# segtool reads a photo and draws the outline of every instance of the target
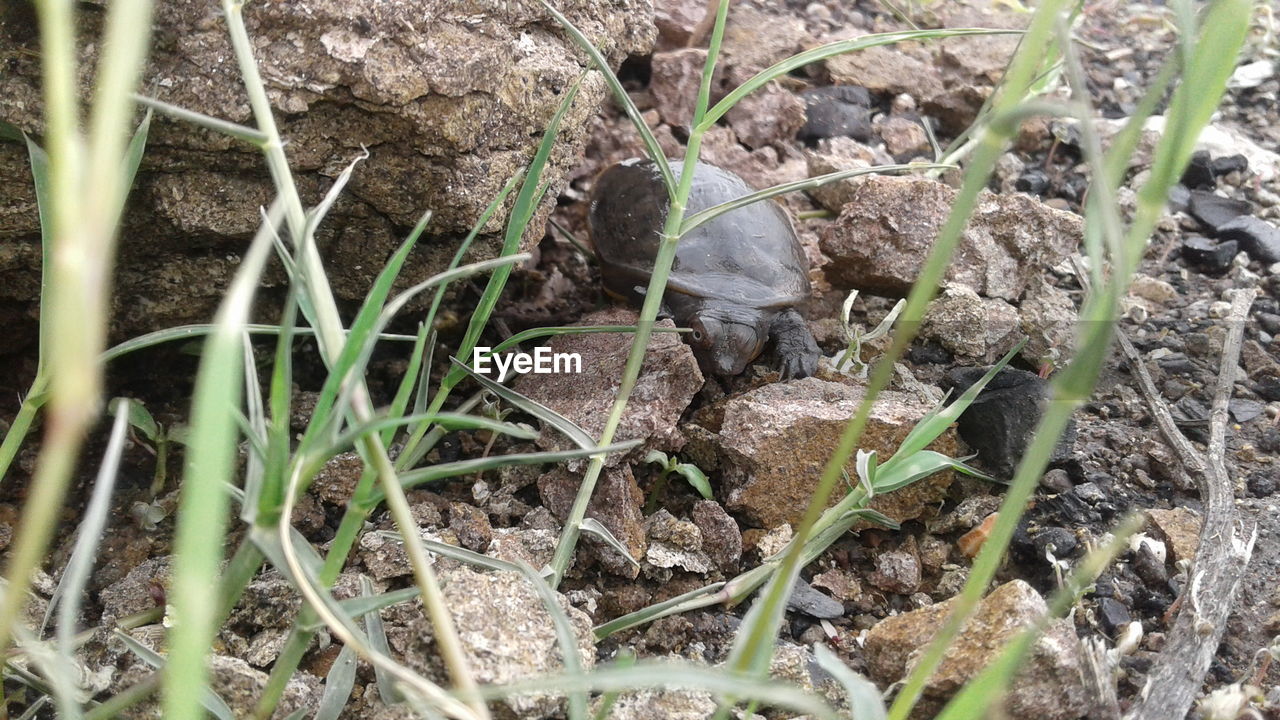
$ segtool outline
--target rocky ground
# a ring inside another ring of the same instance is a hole
[[[728,652],[742,609],[711,608],[662,619],[591,645],[588,628],[753,567],[785,544],[844,423],[862,398],[862,380],[826,361],[816,377],[782,382],[765,361],[731,381],[703,377],[689,349],[672,335],[658,334],[618,436],[644,440],[637,452],[611,458],[588,512],[623,542],[638,565],[587,537],[562,588],[586,666],[624,651],[720,663]],[[1225,333],[1224,296],[1231,287],[1257,287],[1230,409],[1228,462],[1241,518],[1258,526],[1258,543],[1205,689],[1243,681],[1262,687],[1274,714],[1278,673],[1255,655],[1280,633],[1280,499],[1275,458],[1280,450],[1280,214],[1277,98],[1280,78],[1255,43],[1147,251],[1118,325],[1132,340],[1184,434],[1202,444]],[[1000,644],[1039,613],[1064,572],[1131,510],[1147,514],[1143,535],[1106,571],[1071,617],[1052,626],[1019,676],[1007,707],[1014,717],[1106,717],[1079,672],[1089,643],[1119,646],[1118,694],[1122,710],[1134,700],[1166,638],[1175,603],[1187,588],[1203,510],[1197,486],[1162,437],[1124,359],[1116,353],[1043,478],[993,590],[926,690],[922,718],[977,672]],[[948,387],[966,384],[965,368],[988,365],[1025,337],[1030,339],[1015,365],[934,448],[957,456],[977,451],[976,465],[1007,479],[1044,396],[1044,379],[1067,361],[1083,289],[1069,258],[1078,248],[1085,188],[1078,132],[1066,122],[1027,122],[983,196],[940,293],[892,389],[881,397],[863,444],[886,455]],[[926,119],[944,146],[972,122],[1017,42],[1012,36],[987,36],[877,48],[800,70],[749,98],[707,136],[702,157],[761,187],[853,167],[933,158]],[[869,526],[842,539],[804,571],[784,627],[774,673],[839,700],[835,684],[812,664],[811,647],[822,642],[884,689],[902,677],[956,595],[1001,498],[999,486],[946,473],[877,499],[874,507],[903,525],[898,532]],[[812,265],[811,328],[828,357],[843,349],[840,303],[856,288],[852,321],[870,329],[909,288],[955,196],[956,177],[861,178],[785,199]],[[423,535],[497,557],[546,565],[583,468],[512,468],[410,494]],[[442,559],[437,562],[481,682],[501,682],[560,667],[554,631],[527,584]],[[718,94],[786,55],[828,40],[905,27],[882,4],[829,2],[735,3],[717,79]],[[174,495],[147,495],[155,461],[139,447],[126,470],[137,479],[108,538],[111,560],[95,578],[95,626],[154,607],[168,575],[167,540]],[[1116,122],[1127,116],[1174,41],[1162,7],[1104,1],[1090,6],[1078,31],[1099,116]],[[670,156],[681,154],[705,52],[703,2],[658,1],[658,46],[651,55],[629,57],[619,74]],[[635,315],[602,297],[595,260],[558,232],[537,247],[535,260],[514,275],[498,313],[503,333],[553,324],[627,324]],[[269,573],[255,581],[220,637],[216,675],[223,692],[251,697],[279,651],[298,601],[284,580]],[[629,342],[625,335],[556,337],[552,348],[583,355],[582,376],[526,375],[513,386],[598,434],[614,395]],[[594,119],[583,159],[553,216],[585,245],[585,200],[595,174],[615,161],[641,154],[638,136],[613,109]],[[298,508],[296,527],[315,544],[328,541],[361,468],[352,454],[332,461]],[[378,591],[405,586],[412,574],[401,549],[383,534],[369,532],[335,591],[340,598],[360,592],[359,573]],[[383,613],[391,649],[423,672],[436,673],[430,632],[416,607],[406,604]],[[706,717],[715,705],[705,693],[668,692],[623,695],[613,718]],[[1010,10],[929,5],[917,21],[940,26],[1017,27],[1026,17]],[[675,477],[647,512],[661,469],[642,460],[655,449],[702,468],[716,492],[709,501]],[[310,653],[283,706],[297,707],[313,694],[338,650],[322,638]],[[441,460],[556,446],[559,437],[547,430],[533,445],[486,448],[486,439],[455,433],[437,452]],[[350,717],[394,717],[377,699],[373,671],[362,665]],[[563,706],[552,698],[529,696],[508,701],[509,717],[554,717]],[[98,664],[125,668],[103,684],[120,687],[138,672],[121,648],[103,642]],[[173,354],[173,406],[156,410],[164,423],[184,410],[183,359]],[[1139,151],[1127,176],[1120,209],[1129,211],[1150,157]],[[387,392],[402,365],[388,358],[372,377],[374,393]],[[118,388],[148,397],[127,364]],[[454,297],[455,320],[478,291],[464,287]],[[7,531],[20,497],[8,497],[0,512]],[[376,515],[374,530],[392,530],[390,519]],[[303,366],[300,399],[313,389]]]

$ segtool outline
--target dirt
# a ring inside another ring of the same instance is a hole
[[[1225,329],[1219,304],[1231,287],[1257,286],[1228,433],[1228,462],[1242,519],[1259,525],[1254,554],[1205,689],[1248,679],[1266,689],[1280,684],[1280,671],[1254,661],[1280,631],[1280,472],[1280,396],[1280,265],[1266,266],[1242,253],[1214,275],[1181,251],[1184,240],[1207,232],[1188,212],[1172,212],[1159,223],[1120,325],[1145,357],[1156,384],[1190,439],[1202,445]],[[1113,647],[1130,620],[1142,624],[1142,641],[1121,661],[1120,706],[1133,703],[1170,624],[1170,609],[1189,582],[1181,560],[1202,505],[1196,485],[1169,450],[1120,354],[1111,354],[1093,397],[1075,414],[1076,434],[1066,458],[1045,475],[997,579],[1046,597],[1056,589],[1062,561],[1077,560],[1131,510],[1158,511],[1144,534],[1164,544],[1165,558],[1146,546],[1121,554],[1072,617],[1075,638],[1103,638]],[[633,566],[603,542],[585,542],[560,591],[596,625],[753,567],[785,541],[789,529],[730,505],[725,478],[710,470],[716,499],[706,501],[676,475],[667,480],[658,514],[634,512],[659,480],[659,468],[632,455],[600,487],[626,506],[591,508],[642,562]],[[999,72],[1007,45],[970,39],[937,53],[919,45],[885,48],[862,60],[800,70],[773,87],[760,113],[778,113],[788,132],[773,138],[759,116],[729,117],[708,141],[707,155],[757,186],[808,175],[807,144],[795,139],[794,97],[837,79],[873,78],[860,133],[909,155],[929,153],[901,137],[924,116],[936,118],[943,146],[974,112]],[[789,613],[780,639],[796,652],[826,642],[857,672],[870,669],[860,641],[886,618],[940,606],[956,594],[972,562],[966,548],[998,503],[999,487],[960,476],[897,532],[873,527],[840,539],[804,572],[803,579],[844,606],[841,617],[821,621],[801,611]],[[411,492],[415,515],[429,536],[539,566],[546,563],[577,479],[568,472],[516,467]],[[181,452],[170,448],[168,478],[155,493],[155,449],[136,437],[128,451],[100,566],[91,583],[85,626],[162,604]],[[1105,2],[1090,5],[1079,29],[1093,104],[1104,118],[1126,117],[1174,43],[1161,7]],[[742,3],[721,73],[726,84],[817,40],[902,27],[880,2]],[[557,231],[540,242],[533,261],[515,272],[495,316],[495,338],[546,325],[570,324],[608,307],[593,260]],[[687,116],[688,74],[700,68],[699,50],[681,49],[701,15],[687,7],[668,11],[657,54],[627,59],[620,74],[669,154],[678,151],[688,132],[677,124]],[[996,194],[1028,193],[1041,211],[1080,213],[1087,181],[1069,129],[1061,123],[1029,122],[989,189]],[[725,659],[743,608],[714,607],[661,620],[608,638],[595,647],[602,662],[626,648],[648,657],[679,656],[713,664]],[[763,363],[737,379],[708,378],[700,389],[680,387],[682,411],[664,407],[665,427],[647,429],[653,446],[685,459],[698,452],[730,452],[696,434],[722,407],[767,387],[777,376]],[[127,359],[111,366],[111,394],[141,398],[167,427],[183,422],[195,360],[172,347]],[[591,124],[586,155],[552,216],[586,246],[585,201],[594,174],[612,162],[641,153],[637,136],[610,106]],[[1273,75],[1257,86],[1230,90],[1215,122],[1268,149],[1280,144],[1279,78]],[[839,219],[817,217],[795,223],[815,266],[811,324],[827,355],[842,345],[834,321],[844,294],[823,275],[831,245],[819,243]],[[358,457],[331,464],[296,514],[300,532],[317,545],[331,539],[359,465]],[[269,632],[288,625],[266,621],[284,601],[272,596],[223,631],[218,651],[242,659],[253,672],[270,669]],[[1280,217],[1280,190],[1251,167],[1210,178],[1220,194],[1248,202],[1251,216],[1275,224]],[[349,570],[374,575],[379,591],[407,585],[410,577],[402,555],[371,535],[354,554]],[[965,359],[934,341],[919,341],[904,362],[914,377],[931,386]],[[97,433],[87,455],[48,570],[60,568],[103,441]],[[455,346],[480,288],[466,282],[450,293],[440,329],[443,351]],[[0,491],[0,530],[14,525],[35,456],[29,447]],[[438,460],[533,450],[534,444],[493,446],[472,433],[455,433],[435,453]],[[1005,9],[992,16],[926,5],[922,23],[1009,26],[1023,17]],[[389,349],[375,359],[370,381],[377,403],[388,402],[405,361]],[[1084,291],[1064,267],[1023,266],[1019,270],[1080,305]],[[618,708],[668,705],[695,718],[709,699],[623,697]],[[867,293],[854,306],[854,321],[874,327],[893,301]],[[312,360],[298,361],[299,400],[319,388],[323,370]],[[353,707],[377,713],[372,670],[362,663],[357,688],[369,687]],[[15,391],[29,381],[33,365],[15,358],[0,385]],[[784,200],[792,214],[825,209],[818,199],[799,193]],[[302,665],[322,673],[333,657],[328,647],[315,646]],[[393,638],[417,621],[398,611],[388,618]],[[0,417],[8,422],[16,408],[11,390],[0,397]],[[393,527],[380,511],[370,519],[379,530]],[[903,77],[923,69],[923,81],[906,86]],[[1143,178],[1141,164],[1127,174],[1128,186]],[[303,342],[299,358],[314,357],[314,348]],[[893,679],[875,664],[882,687]],[[1034,372],[1055,370],[1023,361]],[[928,95],[903,100],[903,90]]]

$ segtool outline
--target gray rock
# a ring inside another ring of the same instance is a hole
[[[1189,236],[1184,239],[1181,245],[1181,255],[1187,262],[1203,272],[1215,275],[1225,273],[1231,266],[1232,262],[1239,251],[1239,244],[1233,240],[1217,242],[1203,236]]]
[[[702,549],[722,571],[731,572],[737,569],[743,550],[742,533],[736,521],[715,500],[700,500],[693,506],[692,519],[699,529],[703,538]]]
[[[334,291],[342,300],[361,301],[382,264],[426,209],[435,211],[424,238],[399,279],[405,288],[446,267],[461,239],[515,171],[531,160],[539,134],[583,69],[583,54],[537,3],[494,3],[475,0],[424,4],[410,0],[389,0],[371,8],[337,0],[317,0],[305,3],[249,3],[243,15],[304,201],[318,203],[340,170],[366,147],[370,154],[318,233]],[[120,337],[210,318],[266,205],[274,193],[258,149],[186,123],[156,118],[122,231],[112,336]],[[253,122],[218,4],[195,0],[157,3],[153,45],[141,91],[178,106],[244,125]],[[33,318],[39,290],[39,226],[24,147],[5,142],[0,145],[0,175],[10,179],[0,205],[0,268],[8,268],[0,311],[5,318]],[[648,52],[655,36],[650,3],[643,0],[586,0],[560,6],[615,66],[627,55]],[[0,117],[39,137],[43,135],[38,34],[14,31],[0,37],[4,57],[13,59],[0,77]],[[609,92],[598,76],[591,76],[565,119],[544,178],[551,186],[532,223],[527,243],[535,243],[570,170],[582,154],[592,118]],[[100,12],[79,13],[80,61],[89,69],[98,61]],[[500,245],[503,214],[499,212],[473,247],[473,258],[491,257]],[[283,290],[288,278],[278,269],[267,274],[265,285]],[[76,95],[91,95],[92,72],[84,72]],[[9,343],[4,352],[22,351],[24,345]]]
[[[611,534],[628,548],[632,559],[637,562],[644,557],[647,547],[643,515],[641,511],[644,497],[628,465],[624,464],[603,472],[593,493],[585,515],[597,520],[609,530]],[[581,475],[560,468],[543,475],[538,482],[538,490],[544,506],[562,523],[567,517],[582,481]],[[607,571],[631,579],[637,577],[639,567],[595,535],[586,534],[583,538],[583,543]]]
[[[805,152],[808,177],[816,177],[827,174],[869,167],[880,164],[892,162],[892,158],[879,151],[848,137],[834,137],[820,140],[815,148]],[[859,176],[812,188],[808,192],[821,206],[834,213],[839,213],[853,195],[855,188],[868,176]]]
[[[517,379],[513,386],[515,390],[565,416],[594,437],[599,437],[617,394],[633,335],[618,333],[560,335],[550,340],[549,347],[555,353],[579,353],[583,372],[572,374],[527,374]],[[615,437],[616,441],[639,438],[645,442],[638,454],[648,449],[673,450],[677,442],[676,423],[704,382],[691,349],[674,333],[657,332],[652,335],[644,365]],[[584,317],[577,325],[634,325],[638,315],[630,309],[611,308]],[[545,427],[537,443],[543,448],[567,449],[573,444],[553,429]],[[587,461],[580,460],[567,463],[571,471],[584,467]],[[615,453],[606,461],[609,466],[617,465],[623,458]],[[656,325],[660,328],[673,328],[672,322],[665,320]]]
[[[856,184],[838,219],[824,228],[819,245],[832,261],[825,271],[830,282],[843,292],[851,288],[893,296],[905,296],[918,276],[956,197],[956,191],[942,183],[924,178],[869,176]],[[1016,302],[1032,277],[1043,273],[1046,266],[1056,265],[1079,245],[1083,227],[1079,215],[1052,209],[1028,195],[999,195],[983,192],[948,268],[946,280],[965,284],[982,296]]]
[[[868,142],[872,136],[870,113],[871,100],[866,89],[858,86],[837,85],[814,88],[803,91],[800,96],[805,104],[805,122],[796,135],[803,142],[815,142],[825,138],[846,137],[862,142]]]
[[[683,48],[675,50],[654,53],[651,61],[652,77],[649,89],[662,121],[673,127],[687,127],[691,124],[708,51],[700,48]]]
[[[832,619],[840,617],[845,613],[842,603],[815,589],[801,578],[797,578],[787,601],[788,609],[805,614],[818,619]]]
[[[1188,204],[1188,212],[1215,233],[1223,226],[1235,219],[1250,212],[1252,206],[1246,201],[1226,198],[1205,190],[1193,190],[1190,194],[1190,200]]]
[[[921,582],[921,569],[919,560],[915,554],[902,550],[882,552],[875,559],[876,568],[869,577],[869,581],[875,586],[887,591],[904,595],[912,594],[918,590]]]
[[[1020,340],[1018,331],[1021,323],[1017,309],[1005,301],[995,298],[982,298],[965,285],[949,284],[929,306],[921,330],[921,337],[934,340],[956,356],[990,362],[1004,354]]]
[[[1050,393],[1048,382],[1033,373],[1006,367],[991,380],[960,417],[958,424],[961,438],[977,452],[982,465],[1001,478],[1011,477],[1031,439],[1047,404]],[[947,381],[957,394],[965,391],[985,373],[987,368],[956,368],[947,374]],[[1050,461],[1062,461],[1070,457],[1075,435],[1074,422],[1070,422],[1055,450]]]
[[[1241,250],[1245,251],[1252,259],[1265,264],[1280,262],[1280,230],[1271,224],[1252,216],[1240,216],[1220,226],[1217,231],[1217,236],[1220,240],[1228,242],[1233,241],[1237,242]]]

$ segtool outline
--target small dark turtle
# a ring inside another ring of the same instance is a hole
[[[722,376],[738,375],[760,354],[767,339],[771,337],[784,377],[807,377],[815,372],[820,351],[804,320],[811,292],[807,259],[786,213],[774,201],[762,201],[727,213],[697,227],[680,241],[664,295],[664,313],[693,331],[687,336],[703,368]],[[669,202],[657,168],[650,160],[628,160],[608,168],[596,180],[590,198],[589,225],[607,291],[639,304],[650,279]],[[685,216],[750,194],[754,191],[734,173],[698,162]],[[672,160],[672,170],[679,178],[680,165]]]

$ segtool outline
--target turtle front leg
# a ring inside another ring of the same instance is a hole
[[[810,377],[816,372],[820,351],[803,317],[793,307],[775,315],[770,326],[770,336],[774,343],[775,353],[779,362],[783,379]]]

